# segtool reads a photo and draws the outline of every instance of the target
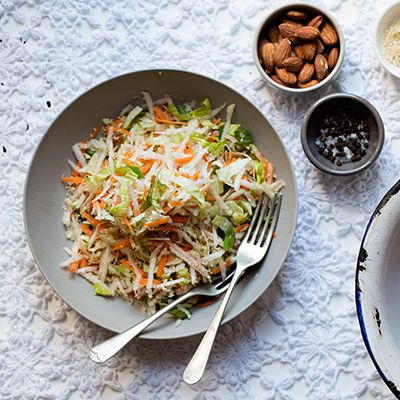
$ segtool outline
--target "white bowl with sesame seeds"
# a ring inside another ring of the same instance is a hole
[[[387,8],[378,19],[374,30],[373,41],[375,52],[378,58],[385,69],[393,75],[400,79],[400,2],[396,2]],[[393,64],[397,61],[397,65]]]

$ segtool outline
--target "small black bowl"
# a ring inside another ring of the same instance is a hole
[[[344,93],[338,93],[326,96],[314,103],[307,112],[303,121],[301,133],[301,141],[304,152],[313,165],[322,171],[334,175],[345,176],[357,173],[364,170],[374,163],[378,157],[382,149],[384,141],[384,126],[381,117],[375,108],[366,100],[356,95]],[[326,158],[318,152],[318,147],[315,142],[320,133],[320,128],[325,118],[330,116],[335,113],[337,109],[356,115],[362,119],[368,124],[370,131],[369,147],[365,155],[359,161],[343,163],[343,166],[338,166],[334,163]]]

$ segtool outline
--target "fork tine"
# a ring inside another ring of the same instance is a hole
[[[249,226],[246,233],[245,237],[243,238],[243,242],[248,241],[255,224],[257,220],[258,216],[264,197],[264,195],[262,194],[258,203],[255,211]]]
[[[255,245],[257,243],[260,237],[260,234],[264,226],[265,222],[265,218],[270,209],[270,207],[267,200],[264,197],[264,200],[257,223],[254,234],[249,242],[251,242]]]
[[[260,237],[262,238],[260,244],[261,247],[266,247],[268,248],[271,242],[273,235],[275,231],[280,212],[281,205],[282,201],[282,195],[279,193],[275,196],[274,201],[271,207],[269,218],[267,216],[267,222],[264,227],[262,233]]]

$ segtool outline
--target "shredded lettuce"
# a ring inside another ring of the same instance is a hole
[[[212,224],[216,227],[222,229],[222,231],[226,232],[233,227],[230,221],[225,217],[220,215],[216,215],[212,220]]]
[[[187,314],[183,311],[180,309],[176,308],[172,310],[171,309],[170,313],[174,318],[182,320],[187,318]]]
[[[210,101],[207,98],[203,101],[202,101],[199,107],[190,112],[184,112],[184,110],[180,109],[179,109],[171,102],[169,105],[168,110],[171,114],[177,118],[182,121],[188,121],[194,118],[202,118],[209,114],[210,114],[211,110],[212,110]]]
[[[231,227],[225,232],[225,236],[223,244],[224,250],[229,250],[233,248],[235,237],[235,232],[233,227]]]
[[[113,296],[113,292],[111,290],[107,285],[100,281],[98,281],[93,284],[93,288],[95,293],[95,295],[99,295],[107,297],[109,297]]]
[[[130,197],[129,191],[128,182],[126,178],[124,178],[121,183],[121,187],[120,194],[121,199],[120,203],[116,206],[112,206],[110,209],[110,214],[114,216],[115,217],[121,217],[125,216],[127,212],[129,207]]]
[[[125,129],[130,129],[131,126],[133,121],[143,110],[141,107],[137,106],[135,106],[129,113],[126,118],[124,122],[123,127]]]
[[[181,176],[180,176],[175,179],[175,183],[176,183],[190,193],[192,197],[196,200],[199,205],[200,211],[203,212],[206,204],[205,203],[205,199],[203,195],[198,188],[191,179],[186,178]]]
[[[235,129],[234,135],[239,145],[240,145],[246,148],[254,143],[252,138],[250,134],[246,129],[240,128],[236,130]]]
[[[233,186],[233,181],[235,176],[243,170],[249,164],[250,160],[248,159],[240,159],[216,171],[216,173],[221,182],[222,182],[228,185]]]
[[[264,173],[265,167],[263,163],[259,161],[253,160],[253,164],[254,170],[256,174],[257,183],[261,183],[265,181],[264,177]]]
[[[236,225],[242,224],[246,220],[248,216],[246,212],[239,206],[237,202],[233,201],[228,201],[225,203],[228,209],[229,215],[231,218],[233,223]]]
[[[128,178],[144,178],[144,176],[139,168],[135,166],[118,166],[120,167],[115,167],[115,172],[119,174]]]

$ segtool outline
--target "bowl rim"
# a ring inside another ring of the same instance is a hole
[[[363,292],[361,291],[360,280],[360,273],[362,270],[365,259],[365,250],[364,246],[369,234],[372,225],[376,218],[378,218],[381,213],[381,209],[390,201],[391,197],[400,191],[400,180],[398,180],[386,193],[379,202],[372,214],[366,226],[360,246],[356,264],[355,285],[355,298],[357,317],[362,337],[368,353],[375,367],[382,379],[395,396],[396,398],[400,399],[400,391],[393,382],[383,371],[376,358],[371,345],[368,335],[365,322],[362,303]]]
[[[290,93],[302,94],[312,92],[326,86],[334,80],[338,74],[344,62],[345,48],[345,37],[342,29],[335,16],[329,11],[313,4],[302,2],[297,3],[290,3],[280,7],[275,8],[266,15],[259,24],[253,37],[253,60],[263,80],[272,87],[276,89]],[[274,81],[265,71],[260,62],[258,55],[258,45],[261,33],[264,27],[271,18],[280,13],[292,8],[300,9],[302,8],[311,9],[327,17],[334,26],[339,38],[340,47],[338,60],[335,67],[324,80],[313,86],[306,88],[294,88],[282,86]]]
[[[94,320],[92,317],[73,306],[61,295],[50,280],[48,279],[46,271],[42,267],[38,259],[29,234],[27,216],[27,208],[26,204],[27,198],[28,184],[33,164],[36,158],[37,154],[49,131],[63,113],[83,96],[87,93],[94,90],[110,81],[119,79],[137,73],[183,73],[210,80],[230,90],[247,101],[271,126],[279,143],[287,154],[288,166],[293,178],[293,192],[294,200],[293,221],[291,221],[291,227],[288,233],[289,241],[283,254],[283,259],[282,264],[271,281],[259,295],[238,313],[226,314],[221,323],[222,325],[232,320],[244,312],[253,305],[272,283],[283,266],[286,259],[290,251],[297,225],[298,215],[298,187],[294,167],[291,159],[282,140],[261,110],[251,101],[245,96],[230,86],[218,80],[203,74],[195,72],[174,68],[148,68],[127,72],[103,79],[99,82],[85,89],[79,93],[66,104],[54,117],[48,125],[46,130],[37,143],[30,160],[26,173],[23,190],[23,220],[25,235],[32,255],[36,265],[45,279],[47,283],[52,289],[61,299],[66,304],[78,314],[96,325],[113,332],[117,332],[116,330],[109,327]],[[145,331],[137,337],[144,339],[157,340],[172,340],[189,337],[198,334],[204,333],[204,331],[195,333],[177,334],[176,336],[163,338],[153,336]]]
[[[390,73],[395,77],[400,78],[400,67],[397,67],[388,61],[382,52],[381,37],[378,37],[379,30],[382,26],[382,22],[385,17],[392,12],[395,8],[399,8],[397,15],[392,17],[390,22],[385,28],[386,29],[391,22],[395,20],[397,16],[400,20],[400,2],[396,2],[391,4],[381,12],[375,23],[373,34],[373,47],[376,55],[382,66]]]
[[[349,176],[360,172],[366,169],[376,161],[382,150],[385,137],[385,131],[382,119],[379,113],[373,105],[367,100],[357,95],[350,93],[340,92],[342,93],[335,93],[325,96],[313,103],[307,111],[303,120],[301,128],[301,141],[302,147],[308,159],[315,167],[324,172],[332,175],[341,176]],[[311,150],[308,144],[307,137],[308,139],[308,124],[311,117],[316,110],[320,105],[332,100],[338,99],[340,98],[347,98],[358,102],[365,106],[371,113],[378,125],[378,145],[371,158],[367,161],[355,168],[350,170],[338,170],[328,167],[320,162]]]

